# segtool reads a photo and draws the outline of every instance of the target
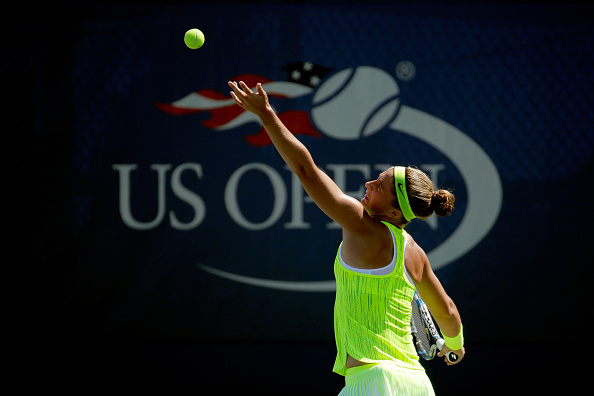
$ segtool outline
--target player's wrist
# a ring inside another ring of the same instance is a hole
[[[459,334],[454,337],[448,337],[442,333],[443,338],[446,346],[450,349],[453,350],[457,350],[461,349],[464,345],[463,328],[461,323],[460,331]]]
[[[268,104],[253,111],[260,119],[263,123],[265,122],[270,123],[268,122],[273,121],[276,116],[276,113],[272,107]]]

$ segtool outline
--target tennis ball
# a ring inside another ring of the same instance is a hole
[[[185,33],[184,40],[185,44],[191,49],[198,49],[204,44],[205,38],[204,34],[198,29],[194,28],[189,30]]]

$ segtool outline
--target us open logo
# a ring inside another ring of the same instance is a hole
[[[483,239],[495,224],[500,212],[503,196],[501,182],[497,169],[484,150],[467,135],[446,121],[420,110],[401,104],[399,85],[394,77],[386,71],[371,66],[360,66],[331,73],[331,70],[308,62],[289,64],[291,78],[287,81],[274,81],[258,75],[242,75],[232,79],[245,81],[252,88],[259,81],[271,98],[284,99],[312,96],[310,110],[294,109],[277,113],[279,117],[294,134],[326,137],[343,141],[355,141],[367,138],[381,131],[385,133],[404,134],[419,140],[435,149],[448,158],[462,177],[467,191],[467,203],[462,219],[457,228],[440,244],[427,253],[433,269],[439,269],[463,256]],[[205,128],[221,131],[237,128],[248,123],[259,122],[256,116],[238,107],[229,96],[207,89],[191,93],[175,102],[155,104],[164,112],[177,116],[209,111],[211,117],[202,123]],[[228,213],[240,227],[254,230],[270,227],[284,209],[283,205],[275,205],[269,218],[263,223],[252,224],[241,214],[234,195],[234,187],[244,171],[256,169],[269,176],[278,203],[287,200],[284,184],[276,171],[267,165],[252,163],[240,167],[229,179],[225,193],[225,202]],[[203,270],[231,280],[261,287],[285,290],[316,292],[335,291],[335,280],[295,282],[249,277],[200,264]],[[129,175],[135,165],[117,164],[112,167],[118,172],[120,179],[120,216],[130,228],[149,229],[160,222],[165,213],[159,204],[159,215],[150,224],[134,221],[129,209]],[[178,185],[179,196],[194,206],[196,214],[191,224],[182,224],[173,217],[171,225],[183,230],[198,227],[204,217],[204,204],[198,196]],[[402,81],[412,80],[416,73],[413,63],[399,62],[393,75]],[[260,147],[272,144],[262,127],[258,134],[244,136],[249,146]],[[181,164],[186,169],[192,169],[199,175],[202,171],[200,164]],[[294,220],[293,228],[308,227],[303,220]],[[376,170],[384,170],[395,164],[376,164]],[[369,92],[364,100],[359,100],[361,92]]]

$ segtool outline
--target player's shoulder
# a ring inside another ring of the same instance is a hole
[[[414,239],[410,234],[406,233],[405,258],[405,265],[410,275],[416,283],[420,282],[427,266],[430,266],[428,258],[424,250]]]
[[[410,252],[413,253],[418,254],[420,253],[425,254],[425,253],[421,246],[418,244],[410,233],[405,232],[406,249]]]

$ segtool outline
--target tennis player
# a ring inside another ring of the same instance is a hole
[[[334,319],[337,354],[333,371],[345,377],[345,386],[339,395],[435,395],[430,381],[419,361],[410,330],[411,302],[416,288],[428,307],[444,336],[445,345],[439,354],[450,365],[444,355],[452,349],[459,357],[457,365],[465,355],[461,319],[455,304],[445,291],[432,269],[425,252],[403,228],[415,217],[424,218],[435,212],[438,216],[445,216],[453,211],[454,195],[446,190],[434,191],[432,182],[425,173],[413,167],[391,167],[380,174],[376,180],[365,182],[366,193],[361,202],[343,193],[333,180],[317,167],[307,148],[285,127],[271,107],[266,93],[259,83],[253,91],[243,82],[229,82],[232,97],[240,107],[258,116],[276,148],[289,167],[299,178],[305,190],[321,210],[342,227],[343,239],[338,249],[334,265],[337,286]]]

